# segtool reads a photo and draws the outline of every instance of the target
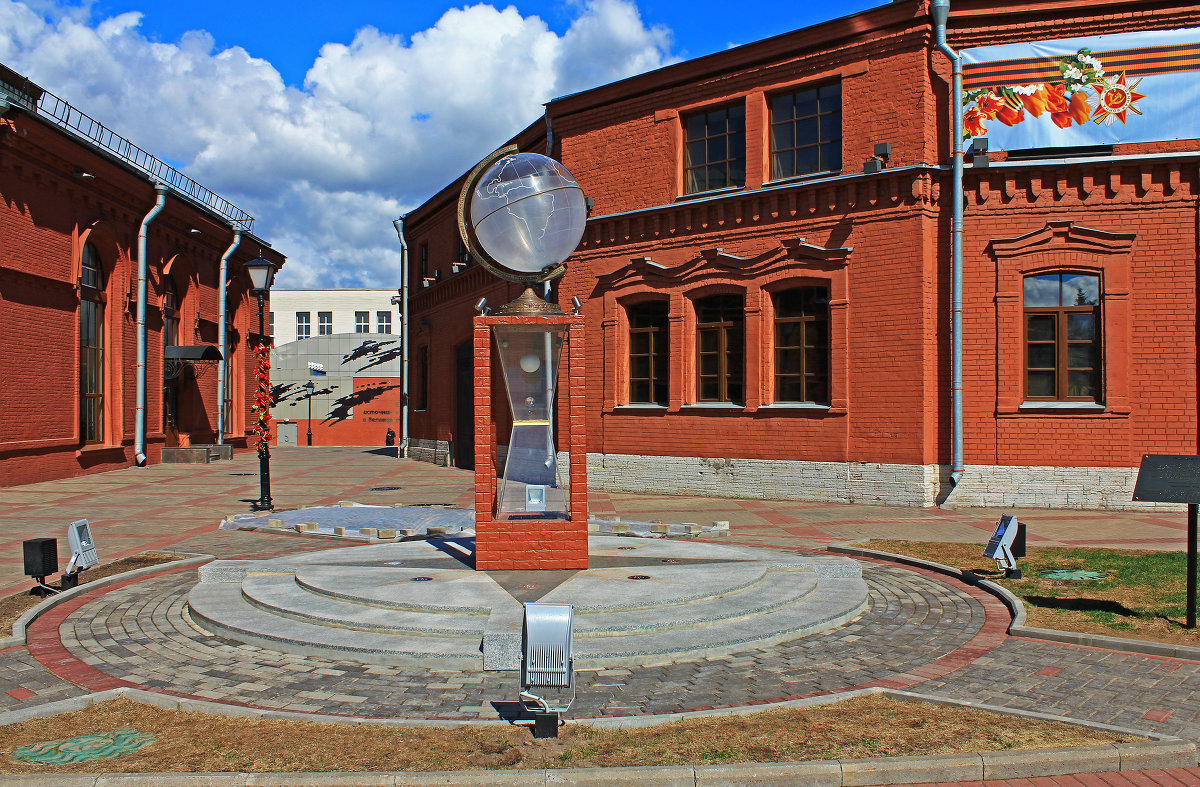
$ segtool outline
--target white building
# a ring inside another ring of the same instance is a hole
[[[350,333],[399,334],[399,309],[391,302],[398,290],[360,289],[346,289],[326,290],[306,289],[294,290],[272,289],[270,293],[270,311],[268,333],[273,336],[275,345],[280,346],[303,338]]]

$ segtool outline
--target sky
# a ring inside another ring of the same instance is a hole
[[[812,3],[759,0],[744,9],[714,0],[532,0],[454,5],[441,0],[290,0],[94,0],[80,4],[41,0],[0,0],[0,61],[255,216],[254,232],[289,258],[275,282],[281,288],[392,288],[399,284],[400,249],[392,221],[417,206],[542,114],[542,105],[553,98],[863,10],[886,0],[834,0]]]

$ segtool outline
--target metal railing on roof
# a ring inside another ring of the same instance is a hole
[[[47,91],[41,90],[36,100],[36,113],[59,127],[85,139],[193,201],[210,209],[245,231],[251,231],[254,217],[168,164],[115,133],[99,122]],[[18,102],[25,105],[32,96],[12,85],[0,80],[0,93],[9,92],[27,100]]]

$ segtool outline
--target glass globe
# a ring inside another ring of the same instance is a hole
[[[481,249],[497,263],[517,273],[533,273],[562,262],[574,251],[582,237],[587,216],[584,194],[573,176],[557,161],[535,153],[519,153],[504,157],[492,165],[479,179],[470,200],[469,219]]]

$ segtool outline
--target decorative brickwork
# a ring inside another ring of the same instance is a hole
[[[497,513],[497,422],[491,413],[508,410],[507,397],[497,395],[494,383],[492,327],[501,325],[564,326],[568,327],[559,368],[557,398],[558,446],[565,447],[568,457],[586,457],[585,380],[583,319],[570,316],[481,316],[473,318],[474,335],[476,568],[480,570],[582,569],[588,568],[587,519],[587,461],[568,461],[569,495],[569,519],[534,518]]]

